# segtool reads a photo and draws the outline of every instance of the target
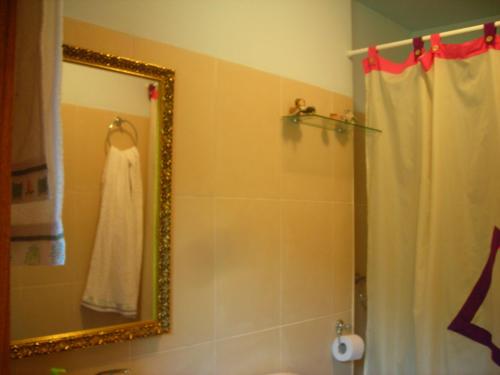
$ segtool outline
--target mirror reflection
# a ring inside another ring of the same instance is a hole
[[[156,81],[149,79],[72,63],[64,62],[63,67],[61,106],[64,158],[64,193],[63,220],[66,242],[66,264],[62,266],[36,266],[22,265],[12,267],[12,339],[17,340],[83,330],[138,321],[155,319],[154,237],[157,188],[158,103]]]

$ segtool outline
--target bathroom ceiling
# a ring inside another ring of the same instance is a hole
[[[479,20],[498,15],[497,19],[500,19],[500,0],[356,0],[360,3],[372,9],[399,24],[410,31],[414,31],[423,30],[445,25],[450,25],[463,23],[472,20]]]

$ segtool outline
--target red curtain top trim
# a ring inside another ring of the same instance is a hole
[[[372,71],[382,71],[395,74],[400,74],[406,69],[419,63],[426,72],[432,68],[435,58],[448,59],[463,59],[478,55],[486,52],[490,49],[500,50],[500,35],[495,35],[494,40],[488,43],[483,35],[479,38],[459,44],[445,44],[441,42],[438,34],[434,34],[431,39],[431,49],[428,51],[424,50],[421,54],[415,56],[415,51],[411,51],[406,61],[399,63],[394,62],[381,57],[375,47],[370,47],[368,55],[363,61],[364,71],[366,75]]]

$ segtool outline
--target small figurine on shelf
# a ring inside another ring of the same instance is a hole
[[[357,122],[357,120],[354,115],[353,111],[348,109],[349,110],[345,110],[344,117],[346,122],[347,122],[351,124],[356,124]]]
[[[295,115],[304,115],[313,114],[316,112],[315,107],[311,106],[306,106],[306,104],[305,99],[301,98],[297,98],[295,101],[295,107],[290,108],[290,114]]]
[[[334,113],[330,114],[330,118],[334,119],[335,120],[344,122],[352,124],[357,124],[357,121],[352,110],[346,109],[348,110],[345,110],[343,115],[338,115],[340,114]]]

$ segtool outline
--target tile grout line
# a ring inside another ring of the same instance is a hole
[[[212,195],[187,195],[177,194],[177,198],[213,198],[227,200],[241,200],[264,201],[277,201],[282,202],[315,203],[320,203],[338,205],[355,205],[354,201],[331,201],[319,200],[297,199],[291,199],[279,197],[274,198],[244,197],[232,197]]]
[[[43,289],[48,287],[53,288],[53,287],[72,286],[79,285],[84,283],[84,281],[71,281],[67,282],[57,283],[52,283],[37,285],[31,285],[23,284],[12,288],[32,289]]]
[[[212,362],[214,374],[215,374],[217,363],[217,347],[216,343],[217,333],[217,285],[218,287],[217,279],[218,281],[217,272],[217,202],[215,197],[212,198],[213,216],[213,226],[212,230],[213,242],[213,299],[213,335],[212,339],[213,347],[213,360]]]
[[[356,286],[355,282],[356,274],[356,207],[354,204],[351,209],[351,226],[352,230],[350,231],[351,241],[351,252],[352,256],[351,261],[352,262],[351,267],[352,284],[351,297],[351,319],[352,331],[354,334],[355,326],[355,316],[356,294]]]
[[[285,255],[283,233],[283,206],[280,201],[279,207],[280,211],[280,234],[279,232],[280,240],[280,261],[279,284],[279,363],[280,371],[283,371],[283,335],[283,329],[282,325],[284,312],[283,314],[284,286],[284,267]]]
[[[245,337],[257,334],[264,333],[283,328],[297,326],[303,324],[321,320],[329,318],[333,318],[351,311],[352,310],[343,310],[345,311],[338,312],[331,314],[323,315],[290,323],[288,323],[259,330],[212,340],[203,341],[195,344],[189,345],[184,345],[177,347],[158,351],[149,353],[134,355],[130,354],[130,361],[138,358],[151,357],[160,355],[166,353],[176,352],[180,351],[199,347],[204,345],[211,344],[228,341],[234,339]]]
[[[323,315],[294,322],[271,327],[255,331],[235,335],[213,340],[209,340],[190,345],[185,345],[160,351],[143,354],[135,355],[131,355],[131,359],[154,356],[164,353],[175,352],[198,347],[204,345],[227,341],[234,339],[250,336],[256,334],[264,333],[283,328],[297,326],[302,324],[321,320],[329,318],[333,318],[351,311],[352,310],[346,310],[338,312],[331,314]]]
[[[352,254],[351,259],[351,302],[350,306],[351,310],[350,316],[352,333],[354,333],[355,325],[355,309],[356,293],[355,289],[356,255],[356,206],[357,202],[356,195],[356,183],[355,179],[356,173],[355,174],[356,168],[356,138],[354,133],[352,141],[353,142],[352,153],[351,169],[353,174],[352,177],[351,196],[353,200],[353,204],[350,211],[351,215],[350,226],[351,227],[350,234],[350,240],[351,246],[350,253]],[[351,368],[351,374],[353,374],[354,368],[354,363],[352,363]],[[354,103],[352,103],[351,110],[354,114]]]
[[[198,343],[190,345],[186,345],[157,352],[140,355],[135,356],[134,358],[139,357],[155,355],[159,353],[175,352],[176,351],[193,348],[203,345],[227,341],[234,339],[250,336],[256,334],[264,333],[279,329],[286,327],[291,327],[299,325],[324,319],[331,318],[344,314],[352,310],[344,310],[346,311],[337,312],[333,314],[323,315],[291,323],[288,323],[263,329],[235,335],[230,336],[218,339],[205,341]]]
[[[336,263],[338,261],[336,251],[337,250],[336,241],[337,239],[335,229],[335,217],[338,213],[332,211],[333,217],[332,216],[331,238],[332,244],[331,259],[331,294],[332,312],[336,307],[336,283],[337,270]]]
[[[333,317],[344,314],[352,310],[345,310],[343,311],[337,312],[330,314],[317,316],[312,318],[310,318],[295,322],[282,324],[277,326],[270,327],[258,330],[244,333],[225,337],[224,338],[216,339],[215,342],[220,342],[227,341],[233,339],[244,337],[256,334],[264,333],[283,328],[296,326],[302,324]]]
[[[283,201],[282,197],[283,187],[283,175],[282,171],[283,165],[283,142],[279,142],[279,181],[278,179],[279,186],[279,212],[280,216],[279,239],[280,252],[279,275],[279,332],[278,330],[279,338],[279,370],[283,372],[284,368],[283,363],[284,337],[282,325],[283,320],[284,280],[284,261],[285,257],[284,252],[283,225],[284,225],[283,214]],[[279,92],[279,102],[280,110],[284,99],[283,96],[283,78],[280,77]]]
[[[212,366],[213,374],[216,374],[217,366],[217,349],[216,340],[218,332],[217,331],[217,289],[218,285],[217,268],[217,200],[215,193],[217,181],[217,176],[218,144],[218,128],[216,112],[217,114],[217,102],[219,87],[218,88],[219,72],[219,59],[214,59],[214,92],[213,117],[215,136],[214,164],[213,177],[213,188],[214,193],[212,197],[213,213],[213,271],[213,333],[212,344],[213,346],[212,351],[213,355],[212,362]]]
[[[195,344],[188,345],[184,345],[168,349],[151,352],[144,353],[135,355],[131,355],[131,356],[130,360],[141,359],[139,358],[155,357],[160,356],[166,353],[170,353],[191,349],[196,348],[205,345],[214,343],[212,339],[207,341],[203,341]],[[133,341],[129,341],[130,345]]]

